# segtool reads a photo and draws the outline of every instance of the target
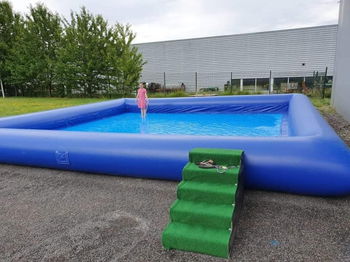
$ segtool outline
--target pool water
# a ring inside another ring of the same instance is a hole
[[[131,133],[156,134],[206,135],[221,136],[281,136],[281,127],[283,114],[181,114],[173,113],[169,114],[159,113],[148,113],[146,119],[141,119],[140,113],[125,113],[118,115],[76,125],[61,129],[61,130],[72,131],[99,132]]]

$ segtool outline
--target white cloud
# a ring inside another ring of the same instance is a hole
[[[217,1],[207,0],[115,0],[78,0],[74,1],[68,0],[45,0],[41,2],[53,11],[57,12],[68,18],[71,10],[78,11],[81,6],[85,6],[90,11],[95,14],[102,14],[111,23],[119,22],[131,24],[133,29],[137,34],[136,42],[145,42],[177,39],[252,32],[321,25],[338,23],[338,0],[271,0],[267,1],[255,0],[221,0]],[[16,11],[26,12],[30,4],[35,4],[37,0],[11,0]]]

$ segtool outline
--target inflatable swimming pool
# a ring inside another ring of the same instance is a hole
[[[134,99],[124,99],[10,117],[0,118],[0,162],[97,173],[174,180],[181,180],[181,171],[187,160],[189,151],[195,147],[241,149],[245,151],[245,184],[250,188],[279,191],[302,194],[326,196],[344,195],[350,193],[350,150],[323,119],[304,95],[285,95],[231,96],[217,97],[152,99],[149,108],[150,113],[207,113],[214,114],[231,113],[236,114],[277,113],[285,116],[281,129],[285,133],[280,136],[267,137],[229,136],[162,135],[63,131],[58,129],[127,112],[138,112]]]

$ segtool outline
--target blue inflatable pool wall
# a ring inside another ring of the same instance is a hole
[[[247,188],[280,191],[301,194],[325,196],[345,195],[350,193],[350,150],[314,108],[304,95],[283,95],[237,96],[151,99],[149,112],[160,113],[278,113],[285,114],[286,122],[284,127],[285,133],[278,137],[247,137],[131,134],[61,131],[56,129],[126,112],[139,112],[133,99],[121,99],[99,103],[4,118],[0,118],[0,162],[5,163],[118,175],[173,180],[181,180],[181,171],[187,161],[189,150],[198,147],[240,149],[245,150],[245,175]]]

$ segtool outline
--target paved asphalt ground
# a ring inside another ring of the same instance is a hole
[[[350,197],[338,198],[320,198],[259,191],[245,191],[244,206],[238,228],[237,236],[234,241],[232,258],[228,260],[188,252],[163,250],[160,240],[162,230],[168,222],[170,204],[175,200],[176,182],[129,178],[7,165],[0,165],[0,261],[177,261],[350,261]]]

